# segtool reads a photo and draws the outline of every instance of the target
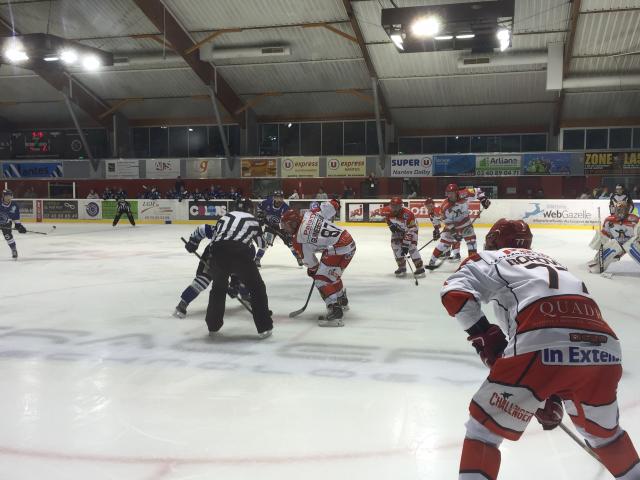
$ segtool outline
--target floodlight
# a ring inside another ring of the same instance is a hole
[[[88,71],[93,71],[97,70],[101,67],[101,63],[99,58],[97,56],[93,55],[88,55],[83,58],[82,64],[84,68]]]
[[[44,61],[49,62],[59,61],[60,59],[61,58],[57,55],[49,55],[45,57],[44,56]]]
[[[64,63],[68,65],[74,64],[78,59],[78,54],[74,51],[76,50],[74,50],[68,49],[64,50],[60,53],[60,57],[63,62]]]
[[[510,31],[507,29],[502,29],[498,31],[496,35],[500,43],[500,51],[504,51],[510,46],[510,42],[511,38]]]
[[[435,40],[440,41],[452,40],[454,37],[451,35],[445,35],[441,36],[438,36],[434,37]]]
[[[29,58],[27,54],[22,47],[15,45],[9,47],[5,50],[4,55],[9,61],[13,63],[17,63],[29,60]]]
[[[437,17],[433,16],[429,16],[427,17],[421,17],[414,21],[410,28],[413,35],[420,38],[429,37],[433,37],[440,31],[441,27],[441,21]]]
[[[464,33],[466,34],[456,35],[456,39],[461,40],[467,39],[471,39],[475,38],[475,34],[469,33]]]
[[[391,40],[392,40],[396,47],[400,50],[404,50],[403,41],[402,35],[399,33],[395,33],[390,35]]]

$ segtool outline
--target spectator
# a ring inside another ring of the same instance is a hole
[[[354,194],[352,187],[348,185],[347,184],[344,188],[342,196],[343,199],[346,199],[353,198]]]
[[[113,199],[114,194],[112,190],[108,187],[106,187],[102,195],[103,200],[108,200]]]
[[[185,190],[185,185],[180,175],[179,174],[174,185],[174,189],[176,193],[180,194],[181,193]]]
[[[200,201],[200,200],[204,200],[204,196],[203,195],[199,190],[197,187],[193,193],[193,200]]]
[[[417,183],[415,179],[405,178],[404,181],[404,185],[405,195],[409,198],[417,198],[419,194],[418,190],[419,188]]]
[[[540,187],[535,193],[535,198],[538,199],[544,199],[545,197],[544,191],[542,187]]]
[[[297,189],[294,189],[292,194],[287,198],[290,200],[296,200],[300,198],[299,194]]]
[[[585,188],[584,192],[580,195],[579,199],[589,199],[593,198],[591,196],[590,190],[587,188]]]
[[[89,199],[98,199],[101,197],[93,190],[95,189],[90,189],[90,191],[86,198]]]
[[[157,189],[156,187],[152,187],[152,188],[149,194],[149,198],[155,200],[160,199],[161,197],[160,193]]]
[[[363,192],[365,194],[365,198],[376,198],[377,196],[378,185],[378,181],[373,172],[371,172],[365,181]]]
[[[600,194],[599,199],[604,199],[609,200],[610,198],[610,194],[608,188],[609,187],[604,186]]]
[[[637,185],[635,185],[632,191],[632,198],[638,199],[638,197],[640,193],[640,187]]]
[[[23,194],[23,198],[37,198],[37,194],[34,189],[33,187],[29,187],[25,193]],[[96,198],[99,198],[99,195],[98,197],[96,193]]]
[[[319,187],[315,197],[317,199],[328,199],[328,196],[322,187]]]

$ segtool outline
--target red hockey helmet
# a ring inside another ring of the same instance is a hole
[[[451,183],[446,186],[445,191],[445,196],[451,201],[456,201],[458,197],[459,188],[457,184]]]
[[[519,248],[530,249],[532,241],[532,233],[527,223],[522,220],[509,220],[502,218],[495,223],[485,237],[485,250],[496,250],[504,248]]]
[[[393,214],[397,214],[403,207],[403,203],[401,198],[399,196],[396,196],[392,197],[389,203],[390,209]]]
[[[290,234],[294,234],[302,221],[302,218],[298,210],[291,208],[282,215],[280,224],[282,229],[286,232]]]

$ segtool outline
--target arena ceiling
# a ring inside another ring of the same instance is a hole
[[[4,35],[46,32],[112,52],[122,63],[91,73],[71,68],[62,76],[3,64],[0,68],[0,116],[15,125],[59,126],[71,124],[60,90],[71,87],[82,125],[108,125],[115,111],[134,125],[150,125],[214,123],[213,108],[208,95],[211,80],[216,77],[219,103],[225,122],[244,122],[249,117],[262,121],[289,121],[374,118],[373,77],[378,79],[381,115],[403,132],[528,127],[546,131],[562,124],[578,124],[600,118],[622,123],[640,115],[640,0],[516,0],[511,55],[544,54],[550,44],[564,44],[563,90],[547,90],[547,65],[539,62],[460,69],[458,62],[464,51],[400,54],[380,25],[381,9],[445,3],[441,0],[140,0],[0,0],[0,29]],[[200,61],[198,47],[218,51],[268,46],[288,46],[289,55],[221,58],[211,62]]]

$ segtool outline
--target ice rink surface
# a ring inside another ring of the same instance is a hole
[[[396,279],[387,228],[349,227],[358,249],[344,277],[351,305],[343,328],[322,329],[315,322],[325,306],[315,292],[306,313],[292,320],[287,313],[302,307],[311,282],[280,241],[264,255],[262,271],[274,316],[274,336],[259,341],[250,315],[234,300],[228,299],[222,338],[209,339],[204,321],[208,292],[194,301],[185,320],[171,317],[180,294],[194,276],[198,260],[185,251],[179,237],[190,235],[193,225],[157,225],[127,226],[61,224],[49,235],[17,235],[20,260],[14,263],[4,242],[0,250],[2,281],[0,312],[0,478],[9,480],[108,479],[144,480],[247,479],[363,480],[456,479],[469,399],[488,374],[454,320],[447,316],[439,300],[439,287],[457,265],[447,264],[414,285],[412,279]],[[622,425],[640,447],[640,330],[639,305],[640,267],[627,257],[613,267],[611,280],[587,273],[585,262],[594,255],[588,246],[592,231],[534,230],[533,248],[552,255],[585,281],[608,321],[622,340],[625,372],[619,390]],[[534,419],[520,442],[503,442],[501,479],[598,479],[611,478],[559,429],[545,433]],[[422,228],[421,244],[430,238],[431,228]],[[47,224],[26,226],[47,232]],[[432,244],[423,251],[427,260]],[[487,230],[477,229],[481,239]]]

